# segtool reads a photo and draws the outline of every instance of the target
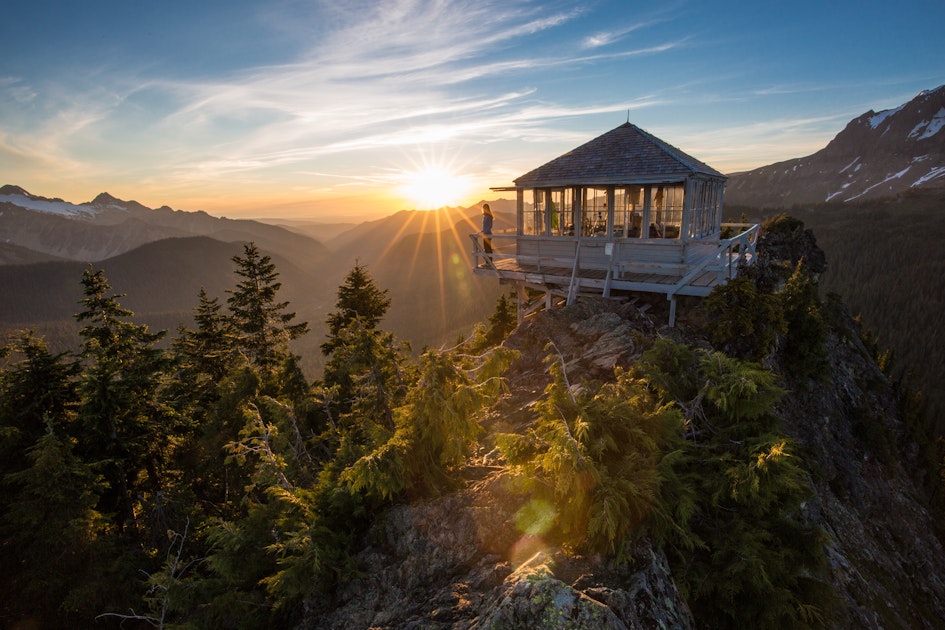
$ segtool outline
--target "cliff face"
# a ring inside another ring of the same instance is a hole
[[[570,553],[518,528],[516,514],[526,500],[511,487],[511,479],[487,435],[478,456],[466,466],[466,488],[434,500],[395,507],[374,530],[358,560],[363,577],[348,584],[334,601],[315,604],[304,628],[700,628],[680,594],[666,552],[648,538],[635,542],[625,563]],[[828,578],[840,601],[823,623],[830,628],[934,628],[945,618],[945,552],[910,474],[915,454],[899,411],[895,389],[870,356],[850,315],[840,303],[828,306],[830,329],[827,345],[828,377],[820,382],[784,382],[787,392],[777,407],[783,431],[797,440],[815,493],[804,507],[804,517],[825,531]],[[683,313],[675,329],[664,328],[660,304],[644,313],[634,305],[599,300],[538,314],[519,327],[505,343],[522,354],[509,373],[510,392],[495,403],[483,423],[487,433],[523,431],[535,418],[533,407],[549,380],[544,359],[550,341],[565,363],[570,383],[612,378],[614,366],[631,366],[656,336],[668,336],[691,345],[706,347],[709,343],[696,335],[698,309]],[[808,251],[792,252],[787,257],[816,255],[810,233],[799,232],[795,243]],[[784,242],[772,243],[771,251],[788,252]],[[777,352],[767,360],[768,367],[777,368]]]
[[[828,343],[832,371],[830,382],[786,395],[781,410],[785,428],[799,440],[812,467],[812,479],[817,492],[809,506],[810,518],[824,527],[829,536],[828,554],[834,586],[844,603],[833,627],[862,628],[937,628],[945,616],[945,554],[934,524],[910,477],[912,448],[898,412],[892,386],[855,335],[833,334]]]

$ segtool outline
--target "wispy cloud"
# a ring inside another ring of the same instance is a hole
[[[622,40],[628,35],[633,32],[653,25],[655,22],[640,22],[622,28],[597,32],[587,36],[583,40],[582,45],[585,49],[598,48],[611,45]]]

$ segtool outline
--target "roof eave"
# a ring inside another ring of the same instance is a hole
[[[726,181],[727,176],[705,173],[680,172],[680,173],[638,176],[595,178],[569,179],[554,179],[527,181],[515,180],[512,189],[575,187],[579,186],[593,186],[663,184],[671,184],[683,182],[690,178],[701,177]]]

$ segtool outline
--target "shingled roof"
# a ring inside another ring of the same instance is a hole
[[[610,184],[652,183],[681,181],[692,175],[698,174],[724,179],[725,175],[628,122],[513,180],[517,188]]]

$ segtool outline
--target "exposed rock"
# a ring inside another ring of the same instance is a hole
[[[330,607],[316,608],[304,628],[691,628],[691,615],[678,593],[663,552],[645,540],[632,550],[628,562],[618,565],[608,560],[568,555],[533,534],[522,533],[515,523],[515,514],[526,499],[511,491],[505,473],[497,471],[480,480],[472,481],[466,489],[431,501],[394,507],[368,537],[377,541],[357,557],[364,576],[349,583]]]

